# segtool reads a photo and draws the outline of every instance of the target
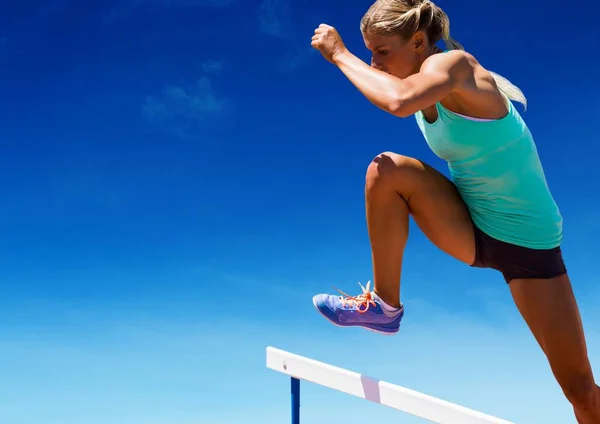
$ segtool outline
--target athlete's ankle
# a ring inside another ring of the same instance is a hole
[[[401,303],[398,295],[394,296],[388,293],[383,292],[374,288],[373,291],[377,297],[378,297],[382,307],[390,311],[394,311],[399,309],[402,307],[402,303]]]

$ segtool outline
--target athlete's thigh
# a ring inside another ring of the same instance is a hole
[[[394,167],[393,183],[400,195],[407,201],[411,215],[421,230],[433,244],[448,254],[470,265],[474,262],[476,252],[474,228],[470,214],[464,202],[453,183],[437,170],[420,160],[392,153],[385,153],[374,159],[383,167]]]
[[[548,359],[551,368],[557,380],[564,390],[570,392],[577,392],[582,385],[593,385],[593,380],[591,368],[588,358],[586,343],[579,311],[567,274],[550,279],[514,279],[509,284],[512,295],[517,307]]]

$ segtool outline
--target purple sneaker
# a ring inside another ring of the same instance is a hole
[[[358,326],[379,333],[389,335],[394,334],[399,331],[400,322],[404,313],[404,309],[402,305],[397,311],[388,311],[380,305],[381,301],[377,295],[373,292],[369,291],[370,282],[368,282],[366,288],[359,284],[361,286],[363,293],[357,296],[350,296],[337,289],[345,296],[340,296],[324,294],[318,294],[313,297],[313,303],[317,310],[326,318],[335,325],[345,327]]]

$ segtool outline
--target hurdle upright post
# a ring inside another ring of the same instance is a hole
[[[297,378],[292,376],[290,379],[291,381],[291,424],[300,424],[300,380]]]

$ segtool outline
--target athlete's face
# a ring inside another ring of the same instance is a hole
[[[426,39],[422,33],[416,33],[408,42],[397,36],[388,36],[372,34],[363,34],[363,39],[366,46],[372,53],[371,66],[382,71],[403,79],[418,72],[422,62],[424,59],[423,55],[427,48]]]

